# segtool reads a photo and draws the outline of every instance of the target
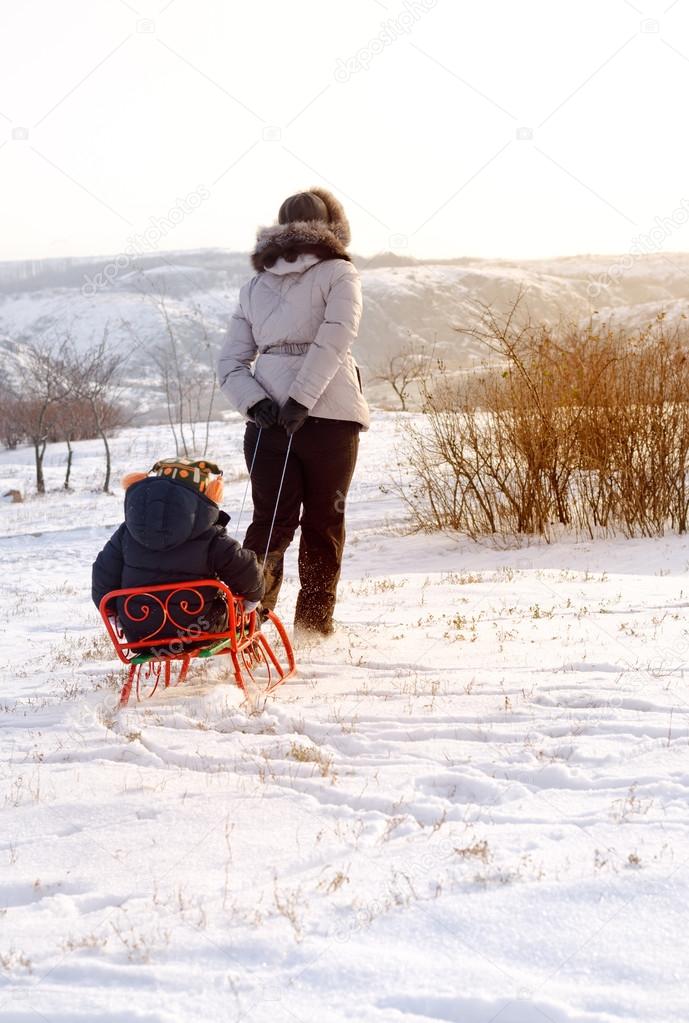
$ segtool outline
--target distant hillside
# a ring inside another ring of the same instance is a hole
[[[652,319],[661,308],[673,319],[688,310],[689,254],[656,254],[634,260],[630,268],[620,273],[614,268],[623,257],[581,256],[541,261],[495,261],[467,258],[428,262],[389,253],[369,259],[353,257],[362,274],[365,308],[355,355],[362,366],[369,394],[375,402],[392,399],[388,387],[371,380],[384,357],[406,346],[434,351],[451,371],[471,368],[484,354],[460,328],[476,321],[476,304],[487,303],[504,310],[521,287],[532,318],[537,320],[584,319],[592,315],[636,326]],[[129,362],[135,380],[145,380],[156,393],[158,378],[151,351],[165,339],[164,325],[158,305],[162,295],[173,328],[192,351],[207,336],[213,349],[219,346],[241,284],[251,273],[248,254],[212,249],[186,252],[173,251],[141,257],[118,270],[113,257],[57,259],[0,263],[0,337],[9,363],[16,343],[38,336],[61,336],[68,331],[79,345],[88,345],[107,329],[110,343],[132,353]]]

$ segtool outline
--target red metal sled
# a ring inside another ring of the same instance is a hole
[[[268,612],[266,621],[258,629],[256,612],[244,613],[242,599],[235,596],[220,580],[205,579],[190,582],[110,591],[100,602],[99,610],[120,660],[129,666],[129,673],[121,691],[120,706],[127,705],[134,683],[137,699],[153,696],[162,678],[165,687],[184,683],[191,659],[227,654],[231,656],[235,681],[249,695],[270,692],[295,673],[295,662],[291,643],[281,620],[272,612]],[[228,626],[224,632],[204,632],[194,619],[211,598],[222,596],[227,604]],[[122,618],[136,625],[139,632],[142,621],[151,626],[151,631],[133,643],[126,638]],[[172,662],[180,663],[173,683]],[[188,616],[187,625],[173,616]],[[117,598],[123,598],[118,613]]]

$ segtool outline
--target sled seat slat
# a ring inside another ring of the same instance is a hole
[[[201,658],[207,658],[215,655],[231,645],[232,639],[227,638],[209,646],[200,649],[197,656]]]

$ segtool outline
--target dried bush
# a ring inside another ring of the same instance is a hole
[[[535,534],[549,539],[556,528],[569,527],[595,536],[602,531],[644,536],[661,534],[667,528],[685,532],[689,515],[687,472],[689,457],[689,350],[684,325],[669,327],[663,315],[645,329],[633,334],[604,325],[550,327],[517,320],[518,302],[502,322],[488,309],[473,334],[486,344],[493,362],[452,386],[441,376],[425,384],[425,423],[408,431],[405,454],[413,481],[400,488],[417,527],[426,530],[457,529],[473,537],[489,534]]]

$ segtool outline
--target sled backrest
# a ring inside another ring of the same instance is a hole
[[[171,659],[184,656],[190,650],[211,642],[229,640],[236,644],[238,627],[244,629],[245,622],[242,599],[236,597],[223,582],[213,579],[203,579],[189,582],[114,590],[106,594],[100,602],[99,611],[120,660],[128,664],[136,657],[149,653],[158,658]],[[216,612],[219,600],[225,602],[228,622],[223,632],[212,628],[212,624],[205,616],[210,605],[215,603]]]

